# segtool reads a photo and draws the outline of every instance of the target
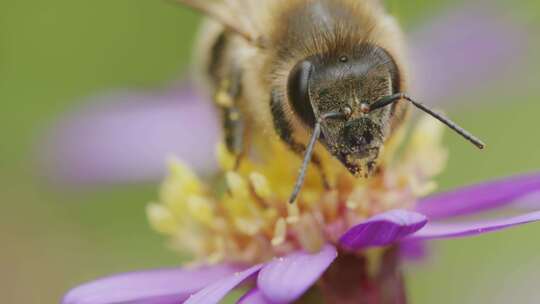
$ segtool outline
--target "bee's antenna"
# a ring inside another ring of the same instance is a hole
[[[470,133],[452,121],[448,118],[438,113],[431,109],[427,106],[414,100],[406,94],[402,93],[398,93],[383,98],[377,101],[371,105],[364,105],[364,112],[370,112],[384,107],[403,99],[408,101],[416,107],[421,110],[435,118],[441,122],[470,142],[480,149],[485,149],[485,144],[481,140]]]
[[[320,135],[321,131],[321,126],[323,122],[327,119],[333,119],[345,116],[345,114],[337,112],[331,112],[322,115],[317,121],[313,130],[313,133],[310,140],[305,152],[303,162],[299,171],[299,174],[296,180],[295,186],[293,191],[289,199],[289,203],[291,204],[295,202],[302,187],[303,186],[308,167],[311,161],[316,143]]]

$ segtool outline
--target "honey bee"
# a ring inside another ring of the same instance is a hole
[[[224,141],[228,150],[240,160],[247,150],[249,142],[255,137],[259,140],[273,130],[285,144],[304,159],[289,202],[294,202],[301,188],[309,164],[314,164],[323,172],[317,149],[325,149],[343,165],[352,175],[367,178],[376,171],[381,150],[404,121],[410,104],[436,118],[479,148],[484,149],[484,143],[447,118],[406,95],[408,77],[403,34],[396,20],[387,13],[379,0],[176,0],[176,1],[200,12],[208,17],[203,26],[198,44],[199,66],[223,118]]]

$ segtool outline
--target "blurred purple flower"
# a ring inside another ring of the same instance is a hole
[[[417,31],[411,34],[411,56],[414,79],[413,84],[413,93],[420,99],[429,103],[452,102],[458,102],[454,98],[461,96],[468,90],[478,90],[480,86],[485,89],[493,80],[509,79],[508,74],[515,75],[527,52],[527,33],[523,26],[511,21],[507,15],[492,2],[479,1],[481,3],[469,4],[465,7],[447,11],[444,15],[436,17]]]
[[[170,155],[189,160],[200,172],[208,172],[215,168],[213,147],[217,140],[218,128],[211,103],[194,101],[200,97],[190,88],[177,88],[158,94],[139,92],[119,92],[89,101],[87,106],[68,115],[52,129],[40,147],[46,170],[62,181],[79,184],[92,183],[137,182],[158,180],[164,177],[165,169],[164,159]]]
[[[358,256],[350,254],[372,247],[398,246],[420,241],[474,236],[540,220],[540,212],[525,213],[518,216],[488,221],[461,221],[457,223],[442,222],[457,216],[469,215],[503,207],[540,190],[540,173],[536,173],[472,186],[426,198],[420,202],[416,211],[394,210],[377,215],[354,227],[344,234],[338,244],[326,244],[319,253],[296,252],[259,265],[243,267],[222,265],[191,271],[176,269],[123,274],[85,284],[70,291],[63,299],[62,304],[110,304],[114,303],[171,304],[175,303],[204,304],[217,303],[242,283],[248,283],[252,288],[238,303],[291,303],[298,299],[317,282],[326,301],[330,303],[343,303],[342,299],[378,299],[392,295],[392,301],[387,303],[405,303],[405,294],[398,266],[398,255],[386,254],[379,273],[368,275],[365,265]]]
[[[38,154],[44,154],[45,173],[58,181],[80,184],[122,183],[158,180],[165,173],[163,159],[170,153],[189,163],[200,172],[211,171],[215,168],[211,159],[218,136],[217,118],[212,113],[210,103],[204,100],[189,89],[181,90],[175,88],[163,93],[131,92],[115,93],[90,100],[88,105],[68,115],[59,122],[40,143]],[[526,41],[525,32],[517,25],[502,17],[492,4],[485,6],[467,4],[433,20],[411,35],[413,67],[416,67],[413,93],[430,104],[446,100],[467,88],[475,88],[499,77],[523,55]]]

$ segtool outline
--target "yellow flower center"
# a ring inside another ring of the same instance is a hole
[[[217,155],[222,171],[221,183],[204,184],[187,165],[175,159],[169,160],[170,174],[162,184],[159,202],[149,204],[147,211],[151,225],[157,231],[168,236],[175,248],[193,256],[194,263],[217,263],[222,261],[251,263],[262,262],[298,249],[316,251],[325,243],[337,244],[341,235],[353,226],[378,213],[397,208],[411,209],[418,198],[432,192],[436,186],[432,180],[444,167],[447,157],[446,150],[441,146],[442,126],[430,118],[423,118],[411,134],[406,147],[398,153],[398,147],[404,136],[405,130],[398,132],[386,145],[379,165],[380,169],[376,176],[366,179],[353,177],[329,155],[321,155],[325,173],[331,184],[330,188],[324,188],[320,172],[313,166],[309,170],[305,184],[296,203],[291,205],[288,201],[301,161],[298,156],[292,153],[278,140],[272,141],[260,156],[244,159],[240,168],[233,172],[235,159],[226,151],[223,145],[219,145]]]

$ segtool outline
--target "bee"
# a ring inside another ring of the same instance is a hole
[[[263,140],[272,129],[284,143],[304,159],[289,201],[294,202],[301,189],[308,166],[312,164],[323,170],[316,149],[325,149],[354,176],[367,178],[376,172],[382,148],[404,122],[411,105],[434,117],[479,148],[486,147],[483,142],[447,118],[407,95],[408,77],[403,34],[396,20],[386,12],[380,0],[175,0],[208,16],[203,26],[196,53],[200,55],[199,67],[221,113],[226,147],[240,162],[252,139]]]

